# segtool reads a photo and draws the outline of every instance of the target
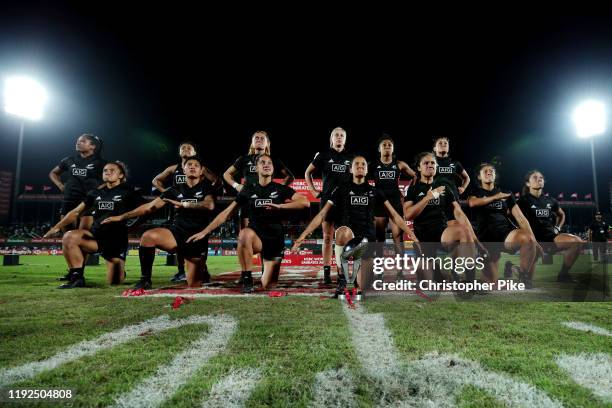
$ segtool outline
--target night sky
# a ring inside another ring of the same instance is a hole
[[[132,170],[132,182],[149,188],[153,176],[176,160],[177,143],[185,138],[196,141],[205,160],[219,174],[247,149],[252,132],[262,128],[271,134],[273,155],[281,157],[299,179],[315,153],[327,147],[330,130],[339,125],[348,131],[347,149],[375,158],[377,140],[384,131],[395,138],[397,157],[412,164],[415,153],[430,149],[435,134],[451,137],[451,153],[470,170],[484,160],[501,157],[500,183],[517,191],[527,170],[536,167],[545,172],[549,192],[592,193],[591,165],[588,141],[576,139],[570,117],[573,106],[583,98],[598,97],[612,109],[612,27],[608,13],[594,17],[523,13],[515,15],[499,10],[487,18],[469,12],[441,17],[437,11],[364,10],[356,17],[330,10],[247,10],[237,5],[224,12],[209,10],[125,9],[123,3],[94,3],[91,10],[37,3],[2,10],[0,21],[0,76],[21,73],[37,77],[47,88],[51,98],[43,121],[26,124],[24,183],[40,186],[48,183],[47,173],[62,157],[72,154],[77,135],[90,131],[104,138],[106,159],[126,161]],[[18,120],[0,113],[0,169],[13,170],[17,148]],[[596,140],[600,200],[605,209],[609,201],[607,184],[612,178],[610,133]]]

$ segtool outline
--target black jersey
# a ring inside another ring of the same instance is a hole
[[[249,154],[237,158],[233,165],[241,175],[244,180],[245,180],[244,185],[257,184],[259,180],[256,165],[256,161],[259,155],[260,154]],[[276,158],[272,158],[274,170],[274,175],[276,176],[280,175],[283,169],[290,173],[288,169],[282,161]]]
[[[365,182],[361,184],[356,184],[351,181],[334,188],[330,195],[329,201],[338,209],[340,223],[336,226],[349,226],[356,236],[366,236],[369,238],[375,237],[374,228],[374,224],[375,208],[377,203],[384,203],[387,199],[382,191]]]
[[[520,198],[518,201],[519,207],[529,222],[536,238],[556,235],[554,228],[556,224],[556,214],[560,208],[558,201],[553,198],[542,195],[538,198],[529,193]]]
[[[98,187],[102,182],[102,171],[107,161],[92,155],[85,158],[81,157],[79,153],[74,156],[65,158],[61,160],[58,166],[62,172],[67,174],[67,178],[64,186],[64,201],[83,201],[89,191]]]
[[[322,196],[326,197],[330,195],[334,188],[344,183],[347,183],[351,181],[350,167],[354,155],[343,150],[342,152],[338,152],[334,149],[330,148],[327,150],[316,154],[311,164],[318,170],[321,172],[323,181],[322,192]]]
[[[470,195],[479,198],[483,198],[493,196],[501,192],[510,194],[509,198],[496,200],[484,206],[480,206],[473,208],[476,214],[477,228],[479,232],[490,231],[506,230],[514,227],[508,217],[509,213],[516,204],[516,201],[512,192],[496,186],[490,191],[479,186],[474,188]]]
[[[122,183],[110,189],[105,186],[98,189],[94,189],[89,191],[84,202],[87,208],[91,209],[91,214],[94,219],[93,230],[100,230],[120,226],[126,228],[126,221],[118,223],[107,224],[101,225],[101,222],[108,217],[120,215],[124,213],[132,210],[145,202],[140,191],[136,190],[133,186]]]
[[[595,221],[588,227],[592,232],[592,241],[599,242],[603,242],[607,241],[609,230],[609,225],[603,220],[599,222]]]
[[[188,202],[195,203],[203,201],[207,195],[213,195],[210,184],[203,180],[191,188],[187,183],[174,185],[161,194],[160,198],[166,198],[181,202]],[[205,228],[209,223],[211,211],[203,209],[189,209],[180,207],[176,209],[172,224],[177,227],[189,232],[197,232]]]
[[[461,162],[456,161],[449,157],[444,157],[444,158],[436,156],[436,160],[438,165],[435,180],[445,180],[453,186],[459,187],[463,184],[462,177],[462,173],[464,169],[460,163]]]
[[[259,182],[246,185],[239,193],[235,201],[240,206],[247,209],[249,216],[249,226],[264,237],[283,237],[283,227],[277,210],[273,209],[267,209],[268,204],[281,204],[292,198],[295,192],[292,188],[275,182],[271,182],[264,187]]]
[[[420,181],[413,185],[410,185],[405,196],[405,202],[410,201],[416,204],[426,197],[429,190],[437,188],[444,185],[445,189],[437,199],[431,199],[418,216],[413,220],[415,228],[419,229],[430,228],[435,228],[446,227],[447,221],[446,212],[452,212],[453,208],[453,202],[458,200],[453,190],[449,188],[447,183],[439,180],[434,180],[432,184],[428,184]]]
[[[401,195],[399,188],[399,181],[401,173],[397,159],[388,164],[383,163],[379,158],[378,160],[368,166],[369,172],[377,188],[383,192],[388,197],[397,196]]]

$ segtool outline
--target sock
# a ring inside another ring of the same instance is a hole
[[[185,260],[183,255],[179,254],[176,255],[177,259],[178,272],[181,274],[185,274]]]
[[[334,247],[334,251],[336,260],[336,264],[340,275],[342,268],[342,264],[341,255],[343,251],[344,248],[345,247],[337,244]]]
[[[331,269],[330,265],[325,265],[324,268],[324,275],[326,276],[330,275],[330,271]]]
[[[153,263],[155,258],[155,247],[145,247],[139,246],[139,256],[141,267],[141,278],[151,281]]]
[[[564,263],[559,273],[560,276],[565,276],[569,274],[569,269],[571,268]]]
[[[81,268],[70,268],[70,273],[71,275],[75,274],[78,275],[79,278],[83,278],[84,272],[84,267],[79,267]]]
[[[250,271],[243,271],[241,272],[241,276],[243,279],[243,283],[245,279],[249,279],[248,280],[252,279],[252,272]]]

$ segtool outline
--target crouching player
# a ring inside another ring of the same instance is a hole
[[[169,188],[158,198],[131,211],[105,219],[102,223],[106,225],[149,214],[162,208],[170,202],[176,209],[176,214],[171,224],[167,226],[148,230],[142,235],[139,250],[139,255],[141,267],[141,277],[133,289],[150,289],[152,285],[151,277],[156,248],[172,253],[178,252],[185,256],[187,271],[187,282],[189,287],[197,287],[202,285],[206,272],[206,261],[208,253],[208,240],[197,242],[186,242],[190,236],[208,223],[210,211],[214,209],[214,197],[210,183],[204,178],[201,158],[194,156],[184,161],[183,170],[186,176],[186,182]]]
[[[272,181],[274,170],[273,162],[269,154],[261,154],[256,161],[256,167],[258,175],[258,183],[246,184],[239,193],[236,199],[205,228],[200,232],[190,237],[187,241],[194,243],[204,239],[214,230],[229,219],[240,207],[249,215],[249,225],[241,230],[238,239],[238,255],[242,270],[241,277],[243,293],[253,293],[252,262],[253,255],[261,252],[264,264],[261,282],[264,290],[271,284],[277,282],[284,248],[284,231],[278,210],[302,209],[310,207],[307,198],[297,193],[291,188]]]
[[[65,233],[62,240],[63,253],[69,268],[68,282],[58,287],[62,289],[67,289],[85,286],[84,271],[84,263],[85,255],[100,252],[106,261],[107,269],[107,283],[112,284],[121,283],[125,277],[125,272],[124,268],[128,243],[128,227],[124,221],[112,224],[102,224],[102,221],[111,216],[123,213],[141,205],[144,201],[140,193],[126,183],[127,175],[126,166],[122,163],[117,161],[108,163],[103,167],[103,185],[88,192],[84,201],[64,216],[61,221],[48,231],[43,237],[49,237],[61,231],[64,227],[73,223],[86,211],[90,211],[94,221],[91,231],[83,229],[72,230]]]
[[[327,214],[335,206],[340,212],[338,227],[335,234],[335,249],[336,261],[339,269],[338,284],[335,295],[336,297],[344,292],[347,285],[348,271],[341,269],[343,252],[346,246],[350,244],[353,251],[361,244],[376,241],[375,226],[375,211],[377,204],[383,204],[391,219],[403,232],[409,235],[410,239],[416,242],[416,238],[405,222],[401,215],[397,213],[389,201],[382,192],[369,184],[366,179],[368,168],[366,159],[362,156],[356,156],[352,161],[350,171],[352,175],[352,181],[335,187],[330,194],[330,198],[294,243],[291,251],[297,251],[305,239],[317,228],[321,225]],[[356,277],[358,287],[363,287],[363,274],[359,271]]]

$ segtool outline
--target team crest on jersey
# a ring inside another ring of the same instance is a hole
[[[120,195],[116,195],[111,199],[115,202],[123,201],[122,200],[122,196]]]
[[[351,205],[368,205],[369,201],[369,197],[365,196],[351,196]]]
[[[494,201],[487,206],[492,209],[497,209],[499,210],[503,209],[503,205],[502,201]]]
[[[92,170],[93,168],[94,170],[94,165],[92,162],[90,165],[89,163],[86,167],[86,169]]]
[[[394,179],[395,177],[395,171],[379,171],[379,179]]]
[[[272,199],[256,199],[255,202],[255,207],[264,207],[269,205],[273,203]]]
[[[249,171],[252,173],[256,173],[256,166],[252,165],[249,167]]]
[[[549,210],[551,208],[551,204],[549,203],[547,203],[546,206]]]
[[[86,177],[87,175],[87,169],[75,168],[77,167],[73,168],[72,169],[72,175],[75,176],[82,177]]]
[[[114,211],[114,202],[112,201],[99,201],[98,204],[98,210]]]
[[[346,171],[346,165],[338,164],[333,164],[332,167],[332,171],[335,172],[345,173]]]
[[[185,184],[186,182],[187,176],[183,174],[179,174],[175,175],[175,183],[178,184]]]
[[[270,194],[270,198],[272,198],[273,199],[278,197],[278,193],[279,192],[275,191]]]
[[[536,217],[542,217],[546,218],[549,217],[550,213],[550,210],[548,209],[536,209]]]
[[[203,196],[203,192],[201,191],[196,192],[194,195],[196,198],[202,198]]]

